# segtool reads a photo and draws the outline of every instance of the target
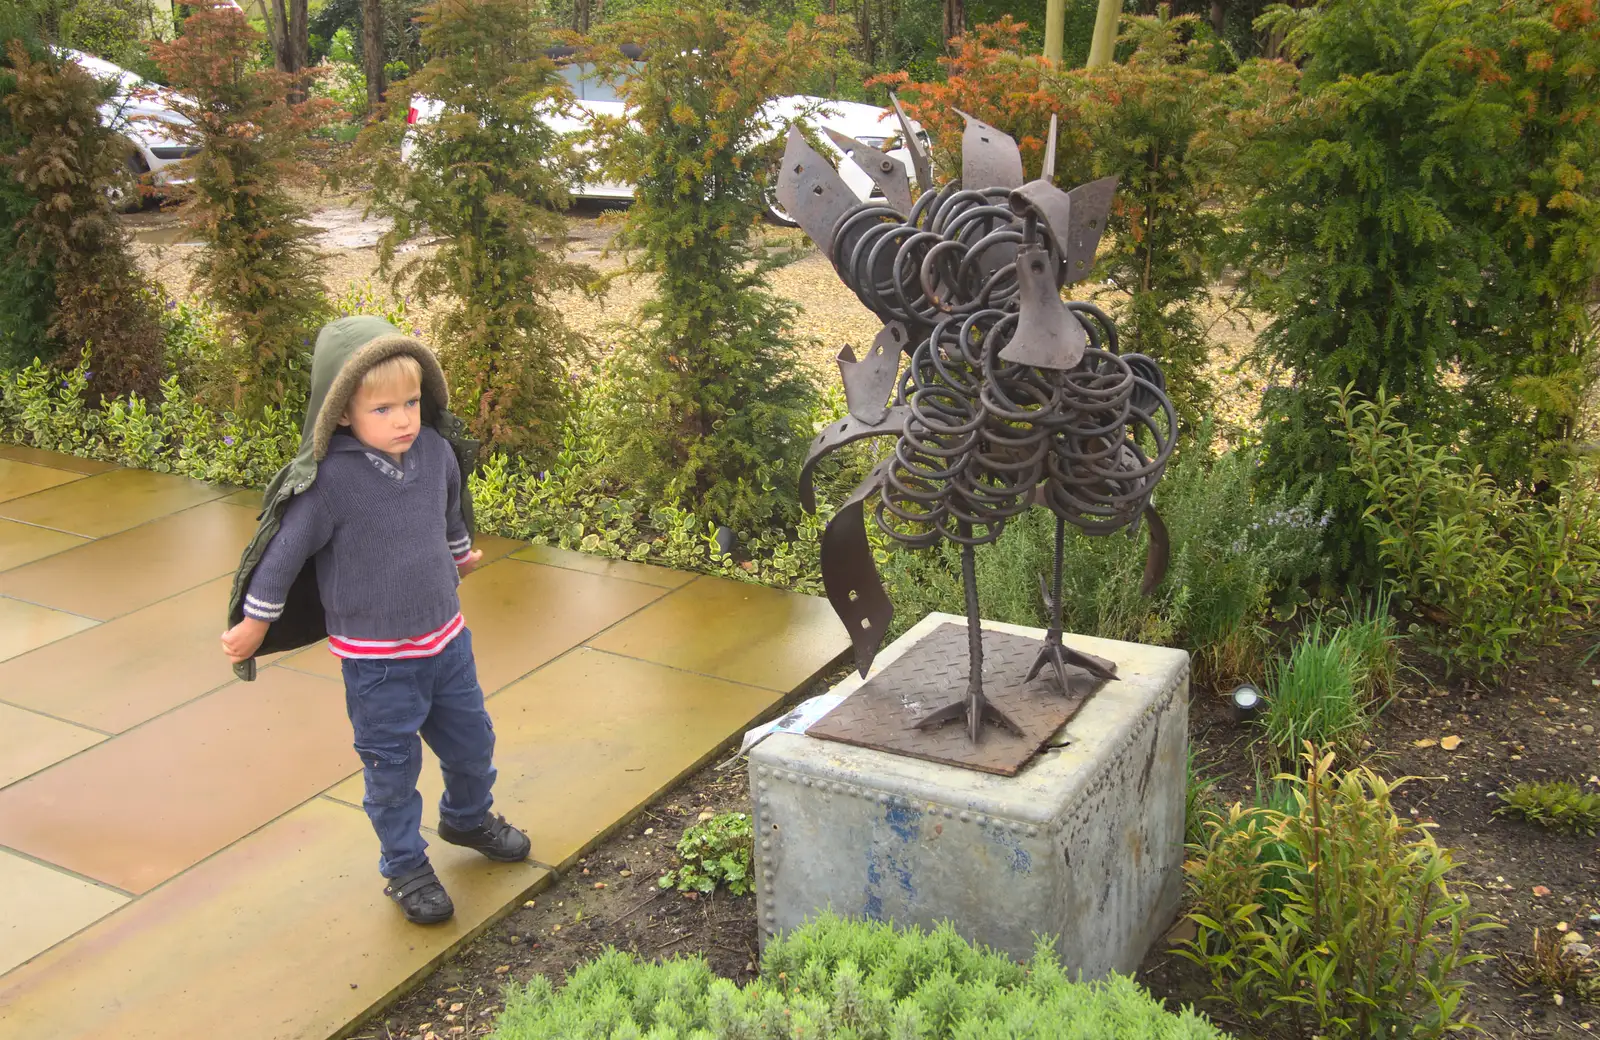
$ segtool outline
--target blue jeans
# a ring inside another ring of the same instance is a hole
[[[417,789],[424,739],[440,760],[445,788],[440,804],[440,819],[454,828],[469,830],[480,825],[492,803],[494,732],[477,679],[470,632],[464,629],[443,651],[432,657],[389,660],[342,659],[348,713],[354,729],[354,745],[363,765],[365,788],[363,806],[381,842],[380,871],[386,878],[398,877],[427,863],[426,843],[421,836],[422,799]]]

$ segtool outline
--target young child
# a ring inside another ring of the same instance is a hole
[[[456,586],[483,556],[471,548],[470,501],[463,491],[463,472],[475,445],[460,438],[461,423],[448,413],[444,377],[431,351],[378,318],[359,317],[334,322],[320,331],[314,352],[311,396],[299,455],[267,489],[260,530],[240,563],[223,649],[243,678],[254,678],[254,656],[309,644],[327,635],[332,652],[341,657],[347,707],[365,779],[364,807],[377,833],[386,891],[412,923],[437,923],[451,918],[454,906],[429,863],[421,835],[422,799],[416,788],[424,739],[439,757],[445,782],[438,837],[503,862],[522,861],[531,849],[526,835],[489,810],[492,803],[494,734],[476,675],[470,635],[461,615]]]

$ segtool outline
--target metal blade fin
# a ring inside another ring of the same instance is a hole
[[[1159,586],[1167,571],[1170,559],[1170,537],[1166,525],[1152,505],[1146,505],[1143,516],[1149,528],[1149,541],[1146,563],[1140,593],[1147,597],[1153,594]]]
[[[857,361],[849,344],[842,347],[837,358],[850,415],[861,422],[873,425],[881,423],[889,412],[889,396],[895,390],[901,353],[909,338],[904,324],[895,320],[880,330],[864,358]]]
[[[882,151],[824,126],[824,132],[846,155],[854,164],[870,177],[883,194],[885,200],[903,216],[909,215],[912,205],[911,189],[905,166]]]
[[[927,192],[933,190],[931,162],[921,140],[914,131],[911,121],[904,111],[896,95],[891,92],[890,97],[901,126],[907,149],[912,156],[913,168],[918,184],[919,192]]]
[[[1040,177],[1043,181],[1053,183],[1055,171],[1058,127],[1058,116],[1053,112],[1050,121]]]
[[[1043,220],[1046,228],[1056,241],[1058,255],[1064,255],[1067,238],[1070,232],[1072,205],[1071,196],[1044,179],[1029,182],[1011,193],[1010,205],[1014,213],[1022,216],[1031,210]]]
[[[1060,239],[1067,272],[1066,285],[1087,278],[1092,269],[1097,248],[1108,221],[1116,191],[1117,178],[1112,176],[1078,186],[1067,194],[1071,200],[1070,221],[1065,237]]]
[[[903,431],[911,410],[909,405],[898,405],[889,409],[881,421],[874,424],[864,423],[850,415],[829,425],[815,437],[810,446],[799,476],[799,491],[802,507],[808,512],[815,513],[814,469],[817,463],[825,456],[843,445],[878,436],[899,436]]]
[[[777,187],[777,200],[826,255],[831,248],[833,228],[841,216],[859,202],[828,161],[811,147],[797,126],[790,127]]]
[[[1013,189],[1021,186],[1025,180],[1019,146],[1011,136],[958,109],[954,110],[967,121],[962,144],[962,187],[982,189],[992,187]]]
[[[1020,314],[1016,329],[1009,342],[1000,352],[1001,359],[1038,368],[1065,371],[1073,368],[1082,360],[1088,340],[1083,326],[1061,301],[1047,251],[1036,244],[1019,254],[1016,271],[1019,284]]]
[[[855,652],[857,669],[862,676],[866,676],[886,634],[893,617],[893,607],[882,584],[866,534],[864,501],[882,487],[889,465],[893,462],[891,457],[880,462],[830,519],[821,538],[822,576],[828,599],[849,633]]]

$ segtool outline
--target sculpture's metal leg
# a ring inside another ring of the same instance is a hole
[[[1049,589],[1044,591],[1045,602],[1051,619],[1045,642],[1026,679],[1031,682],[1048,662],[1052,667],[1061,693],[1067,696],[1071,693],[1067,668],[1069,664],[1080,668],[1101,679],[1109,680],[1117,678],[1114,662],[1075,650],[1063,643],[1063,617],[1062,584],[1064,555],[1065,521],[1057,517],[1052,581]]]
[[[982,634],[975,573],[975,549],[970,545],[962,545],[962,569],[969,637],[969,672],[967,693],[964,698],[934,710],[912,724],[918,728],[926,728],[959,718],[965,718],[970,741],[978,742],[984,718],[991,719],[1019,736],[1024,735],[1021,726],[984,695],[982,680],[983,657]],[[962,524],[962,534],[971,537],[970,525]]]

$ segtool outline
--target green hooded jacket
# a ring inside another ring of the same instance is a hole
[[[462,476],[461,510],[469,534],[474,532],[470,495],[465,490],[466,477],[475,469],[478,443],[466,437],[464,423],[448,411],[448,391],[442,370],[434,354],[420,341],[402,333],[380,317],[360,316],[338,320],[323,327],[318,335],[313,356],[310,393],[299,454],[273,478],[265,491],[258,530],[244,551],[231,593],[228,615],[229,628],[243,620],[243,602],[256,568],[279,527],[289,501],[315,483],[319,463],[327,454],[329,442],[366,372],[379,362],[402,353],[414,357],[422,366],[422,418],[452,445]],[[314,559],[308,559],[291,587],[282,616],[270,625],[257,656],[309,646],[327,636],[324,610],[318,589]],[[246,682],[255,679],[257,665],[253,658],[234,665],[235,673]]]

